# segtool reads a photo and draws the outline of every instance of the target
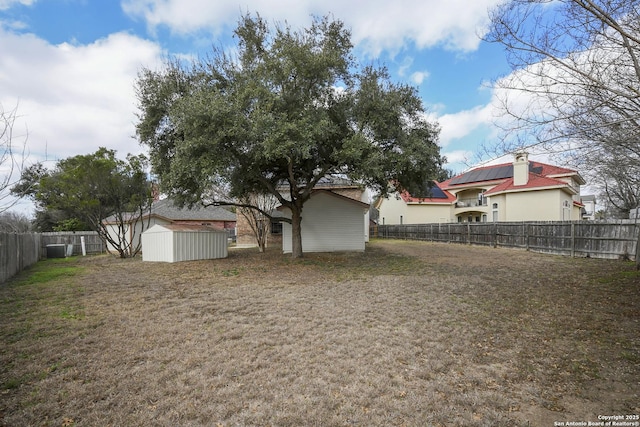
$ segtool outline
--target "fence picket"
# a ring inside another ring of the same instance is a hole
[[[81,238],[84,237],[87,253],[92,254],[105,252],[106,248],[97,233],[87,231],[85,232],[64,232],[42,233],[25,233],[21,234],[11,233],[0,233],[0,283],[3,283],[13,276],[41,259],[46,258],[46,246],[50,244],[62,244],[73,245],[73,255],[77,255],[82,252],[81,245]]]
[[[440,242],[477,244],[498,247],[514,247],[539,252],[566,255],[577,257],[614,258],[634,260],[640,259],[640,223],[629,220],[619,220],[617,221],[585,221],[494,223],[472,223],[422,224],[422,227],[414,225],[379,225],[370,232],[372,237],[413,239]]]
[[[40,246],[41,238],[40,234],[32,233],[0,233],[0,283],[3,283],[11,277],[36,262],[40,259]]]

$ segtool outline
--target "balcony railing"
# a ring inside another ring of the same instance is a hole
[[[473,207],[483,206],[487,206],[487,200],[488,199],[484,198],[480,200],[476,198],[471,198],[467,199],[459,199],[456,203],[456,208]]]

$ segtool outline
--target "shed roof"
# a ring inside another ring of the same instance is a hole
[[[365,211],[370,208],[370,204],[348,197],[334,192],[329,190],[323,189],[319,189],[311,191],[311,197],[320,194],[326,194],[344,201],[345,202],[353,204],[360,207]],[[288,209],[284,206],[280,205],[275,209],[280,210]]]
[[[327,190],[335,189],[358,188],[362,188],[363,186],[350,179],[338,176],[327,175],[319,179],[319,181],[315,184],[314,189],[329,189]],[[278,191],[283,191],[289,189],[289,183],[282,181],[277,187]],[[301,186],[305,184],[302,182]]]
[[[144,232],[151,232],[149,233],[158,232],[162,232],[165,230],[172,231],[195,232],[222,233],[227,234],[225,231],[212,227],[203,225],[187,224],[156,224]]]

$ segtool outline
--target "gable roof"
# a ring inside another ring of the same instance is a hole
[[[445,182],[449,185],[455,185],[472,183],[477,182],[492,181],[494,180],[508,178],[513,176],[513,164],[503,164],[499,165],[477,168],[453,177],[446,181]]]
[[[509,178],[500,184],[484,193],[486,196],[509,192],[520,191],[532,191],[546,189],[560,189],[572,194],[577,194],[577,191],[565,182],[557,179],[541,176],[530,172],[527,184],[518,186],[514,185],[513,178]]]
[[[447,190],[443,190],[437,182],[433,181],[433,185],[430,189],[431,193],[431,197],[424,197],[420,198],[411,196],[407,191],[400,192],[400,196],[405,203],[439,203],[443,204],[452,203],[456,201],[456,196],[452,194]]]
[[[339,199],[346,202],[354,204],[362,208],[362,209],[367,210],[370,208],[369,204],[349,197],[339,194],[329,190],[323,189],[319,189],[311,191],[311,197],[320,194],[326,194]],[[280,210],[288,209],[287,207],[280,205],[275,209]]]
[[[513,178],[513,163],[504,163],[502,164],[479,167],[455,176],[439,184],[444,190],[467,186],[470,184],[485,184],[494,182],[499,183],[504,180],[508,180]],[[529,161],[529,182],[539,177],[555,178],[572,176],[580,184],[586,183],[576,170],[561,167],[533,161]],[[557,181],[564,185],[568,185],[561,181]]]
[[[319,179],[313,189],[340,189],[363,188],[363,186],[350,179],[337,176],[327,175]],[[277,190],[282,191],[287,191],[289,188],[289,184],[284,181],[277,185]]]
[[[348,197],[334,192],[329,190],[320,189],[312,191],[312,196],[315,194],[327,194],[347,202],[354,204],[363,208],[364,209],[369,209],[370,205],[367,203]]]
[[[191,208],[179,208],[169,199],[163,199],[153,203],[151,209],[151,215],[159,216],[173,221],[180,220],[205,221],[236,221],[236,215],[223,207],[217,206],[211,206],[205,207],[199,206],[195,206]]]
[[[169,221],[217,221],[234,222],[237,220],[235,214],[220,206],[208,206],[210,207],[195,206],[191,209],[187,208],[179,208],[169,199],[162,199],[164,200],[154,201],[148,214],[144,214],[142,218],[155,217],[159,217]],[[139,219],[138,213],[124,213],[124,220],[129,223]],[[106,224],[114,224],[118,222],[114,214],[102,221]]]
[[[143,233],[152,233],[161,232],[164,230],[182,232],[199,232],[216,233],[220,233],[227,234],[226,231],[221,230],[210,226],[191,224],[157,224],[149,228]]]

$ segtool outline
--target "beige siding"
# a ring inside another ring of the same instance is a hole
[[[497,212],[497,221],[507,221],[506,198],[507,197],[503,194],[495,196],[491,196],[488,200],[489,211],[487,215],[487,222],[494,222],[496,217],[496,210]],[[497,209],[494,208],[494,204],[497,204]]]
[[[407,220],[404,222],[408,224],[441,223],[447,223],[452,221],[453,206],[450,204],[428,204],[424,203],[422,204],[412,204],[408,205],[407,214]]]
[[[391,194],[386,198],[381,201],[379,208],[379,224],[383,225],[396,225],[400,224],[400,218],[403,218],[403,222],[409,224],[404,219],[408,217],[407,215],[408,209],[407,205],[400,197],[395,194]]]
[[[497,220],[501,222],[508,221],[542,221],[575,220],[580,219],[580,209],[573,207],[572,196],[559,189],[546,189],[548,190],[505,193],[488,197],[487,206],[478,207],[468,213],[461,209],[456,210],[451,204],[431,204],[427,203],[419,204],[408,204],[392,195],[382,200],[379,206],[379,225],[417,224],[456,222],[456,214],[464,218],[468,215],[476,216],[486,213],[488,222],[492,222],[494,217],[493,203],[498,203]],[[565,209],[565,203],[569,207]]]
[[[335,197],[325,193],[318,193],[306,202],[302,214],[302,244],[303,252],[359,251],[365,251],[365,234],[363,228],[363,224],[365,217],[365,211],[361,205]],[[291,224],[283,223],[283,252],[288,253],[292,252]],[[289,217],[291,213],[285,212]]]
[[[571,196],[558,189],[554,190],[534,191],[511,193],[505,194],[504,210],[505,214],[499,221],[529,221],[527,220],[548,221],[567,220],[571,219],[571,207],[572,205]],[[563,201],[568,201],[569,205],[569,209],[563,212]],[[563,213],[567,217],[563,218]]]
[[[439,223],[446,223],[452,221],[453,206],[450,204],[436,204],[432,203],[408,204],[394,194],[382,200],[379,207],[379,224],[393,225],[404,224]]]

